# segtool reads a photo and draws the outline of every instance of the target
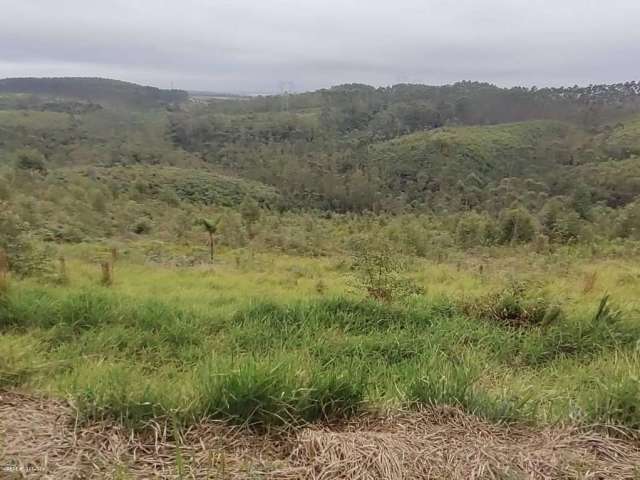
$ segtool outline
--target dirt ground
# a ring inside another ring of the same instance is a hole
[[[154,423],[143,434],[133,434],[117,424],[101,422],[90,425],[80,425],[73,407],[65,401],[16,392],[0,392],[0,478],[75,479],[295,479],[357,479],[361,480],[462,479],[640,479],[640,444],[621,432],[611,436],[602,429],[581,429],[569,426],[543,428],[512,427],[491,425],[454,409],[433,409],[420,412],[390,412],[360,417],[345,424],[330,426],[310,426],[287,433],[257,434],[216,421],[202,422],[177,436],[168,424]]]

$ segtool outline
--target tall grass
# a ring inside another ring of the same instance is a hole
[[[249,301],[213,308],[176,306],[154,299],[135,298],[106,288],[29,288],[19,285],[9,290],[0,303],[0,354],[8,360],[0,370],[0,384],[13,386],[25,384],[71,395],[86,418],[112,417],[137,427],[160,414],[186,423],[211,416],[261,428],[343,418],[388,402],[409,405],[452,405],[495,421],[578,418],[589,422],[606,421],[632,426],[639,424],[636,405],[638,361],[616,362],[617,356],[630,356],[640,332],[640,326],[618,315],[607,301],[547,325],[536,322],[526,329],[466,316],[452,301],[428,298],[400,306],[328,296],[313,300],[284,303]],[[597,370],[614,372],[595,385],[584,380]],[[577,404],[581,414],[570,413]]]
[[[322,371],[310,370],[299,365],[299,360],[294,358],[285,360],[273,359],[244,359],[235,366],[227,361],[214,358],[204,364],[199,371],[199,381],[203,413],[228,419],[236,422],[262,426],[281,425],[295,425],[305,421],[324,420],[346,417],[354,414],[359,410],[364,399],[364,386],[361,380],[350,371],[339,372],[331,369]]]

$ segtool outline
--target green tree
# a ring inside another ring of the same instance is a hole
[[[214,239],[216,234],[218,230],[218,225],[220,221],[220,218],[218,218],[211,220],[203,218],[199,221],[208,235],[208,242],[210,257],[210,262],[213,263],[214,253]]]
[[[534,219],[528,211],[520,207],[507,210],[501,215],[499,227],[499,239],[501,243],[525,243],[530,241],[534,238],[536,231]]]

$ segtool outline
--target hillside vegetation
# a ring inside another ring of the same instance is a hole
[[[552,242],[635,237],[638,187],[635,158],[640,140],[637,87],[636,83],[571,89],[501,89],[490,85],[468,82],[442,87],[403,85],[380,89],[354,84],[295,96],[202,101],[160,102],[142,111],[135,104],[168,95],[134,85],[98,79],[8,79],[1,84],[13,92],[0,97],[0,152],[4,168],[0,185],[15,214],[42,226],[38,212],[47,211],[50,218],[67,217],[64,198],[87,198],[85,219],[95,226],[103,216],[120,225],[160,221],[161,230],[141,229],[150,234],[185,230],[166,217],[167,212],[195,204],[208,208],[228,208],[241,203],[241,196],[251,197],[272,212],[294,211],[325,212],[321,215],[357,213],[429,215],[433,228],[463,245],[494,244],[513,240],[509,225],[524,222],[516,241],[531,241],[540,236]],[[68,238],[92,238],[88,233],[125,232],[126,228],[83,228],[84,221],[68,222],[83,233]],[[76,181],[78,166],[100,168],[101,175]],[[56,193],[37,198],[32,193],[40,187]],[[51,198],[49,208],[38,207],[41,198]],[[84,110],[69,101],[72,97],[85,104]],[[69,193],[82,183],[83,194]],[[126,216],[122,207],[125,197],[129,205]],[[56,96],[61,92],[70,92],[67,98]],[[61,182],[67,184],[59,195]],[[196,215],[215,215],[202,211]]]
[[[640,277],[640,90],[637,83],[560,89],[504,89],[471,81],[445,86],[399,85],[387,88],[347,85],[297,95],[208,100],[98,79],[1,80],[0,86],[0,187],[0,390],[14,396],[36,394],[68,399],[75,409],[74,432],[100,431],[97,424],[122,429],[130,444],[143,436],[176,445],[164,458],[179,478],[189,460],[181,454],[186,439],[203,427],[223,445],[239,432],[291,451],[291,436],[335,433],[331,428],[352,430],[340,458],[351,458],[366,447],[384,464],[389,446],[380,437],[399,418],[432,418],[444,430],[444,419],[462,419],[461,436],[467,437],[468,424],[503,430],[505,444],[533,430],[538,443],[562,429],[572,461],[560,461],[547,477],[578,479],[595,472],[633,479],[636,455],[640,423],[640,358],[638,354]],[[495,478],[525,478],[538,475],[539,462],[494,460]],[[135,445],[131,459],[118,463],[114,479],[135,476],[140,463]],[[308,472],[331,479],[331,465],[321,461]],[[589,457],[595,439],[612,450]],[[414,455],[430,473],[430,455],[421,450]],[[371,436],[362,436],[353,418],[371,425]],[[420,427],[416,439],[429,443],[431,434]],[[224,449],[214,466],[225,474]],[[478,463],[465,454],[461,468]],[[22,418],[12,404],[7,418]],[[207,477],[200,465],[192,476]]]
[[[105,102],[116,106],[145,107],[157,107],[174,103],[187,101],[187,93],[179,90],[164,90],[153,87],[139,85],[132,83],[115,80],[96,78],[79,78],[69,77],[67,78],[14,78],[0,79],[0,94],[27,94],[49,98],[78,99],[95,103]],[[28,98],[23,100],[28,102]]]

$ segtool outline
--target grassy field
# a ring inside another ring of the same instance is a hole
[[[461,254],[442,262],[413,259],[408,274],[425,292],[392,304],[374,302],[353,287],[348,257],[308,258],[236,250],[219,253],[213,265],[171,266],[144,255],[145,248],[132,244],[121,246],[111,286],[101,286],[98,260],[108,249],[91,244],[61,250],[66,258],[66,279],[46,284],[34,280],[12,281],[0,301],[0,386],[70,397],[86,421],[110,417],[140,430],[154,417],[172,418],[178,425],[187,425],[209,416],[262,428],[344,418],[357,413],[394,407],[415,408],[426,405],[456,405],[491,422],[609,424],[632,428],[640,427],[637,399],[640,391],[639,321],[640,267],[628,258],[589,258],[568,249],[542,256],[505,248],[473,254]]]

